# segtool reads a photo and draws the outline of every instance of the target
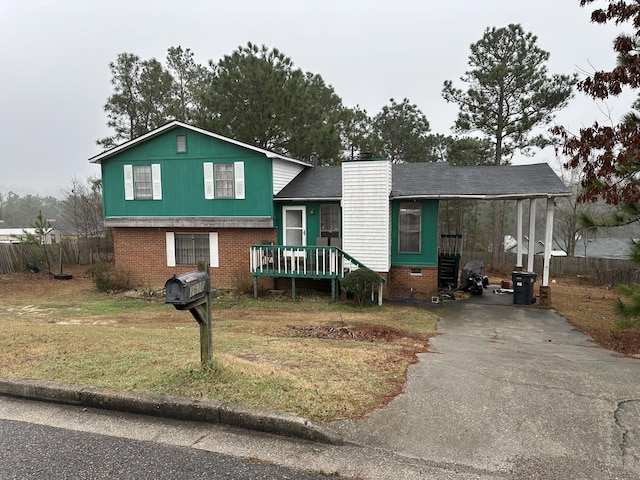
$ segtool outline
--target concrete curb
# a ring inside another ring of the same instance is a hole
[[[229,426],[336,445],[341,445],[345,443],[343,439],[335,433],[307,419],[284,412],[257,407],[252,407],[216,401],[198,400],[166,395],[139,393],[112,389],[63,384],[47,381],[8,377],[0,377],[0,395],[65,404],[74,405],[182,420],[223,424]]]

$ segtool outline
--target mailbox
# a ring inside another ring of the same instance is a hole
[[[165,303],[169,303],[177,306],[186,306],[208,295],[210,288],[209,276],[207,272],[197,270],[176,276],[176,274],[165,283]]]

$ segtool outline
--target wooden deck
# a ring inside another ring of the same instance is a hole
[[[257,296],[257,277],[261,276],[272,277],[287,277],[292,279],[292,294],[295,299],[295,278],[301,278],[322,279],[331,280],[332,299],[338,299],[338,283],[347,274],[359,268],[367,267],[337,247],[331,246],[294,246],[257,244],[251,247],[251,273],[254,278],[254,296]],[[383,277],[381,277],[378,296],[381,302]]]

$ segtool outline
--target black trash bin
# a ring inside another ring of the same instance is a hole
[[[534,292],[534,286],[537,276],[535,272],[524,272],[514,271],[512,272],[513,296],[513,304],[528,305],[535,303]]]

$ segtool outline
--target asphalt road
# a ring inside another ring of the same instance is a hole
[[[322,480],[330,477],[322,475],[308,474],[288,468],[182,446],[174,446],[153,442],[135,440],[2,419],[0,423],[0,450],[2,454],[0,465],[0,478],[21,480],[34,479],[143,479],[174,480],[179,478],[190,479],[221,479],[274,480],[279,479]]]
[[[494,477],[472,474],[467,469],[451,464],[443,465],[395,454],[386,450],[356,445],[334,445],[228,427],[218,424],[183,421],[0,396],[0,479],[54,479],[193,478],[206,470],[208,478],[235,478],[240,479],[263,478],[295,479],[348,478],[375,480],[401,479],[412,480],[434,479],[449,480],[489,479]],[[175,463],[194,458],[207,467],[196,471],[191,465]],[[159,476],[148,473],[166,462],[166,467],[159,468]],[[142,455],[137,459],[130,455],[139,451]],[[216,466],[222,466],[222,472],[215,471]]]

